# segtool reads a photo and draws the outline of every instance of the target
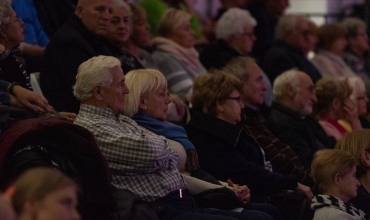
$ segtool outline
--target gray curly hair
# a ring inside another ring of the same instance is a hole
[[[11,4],[11,0],[1,0],[0,3],[0,33],[3,33],[5,31],[6,25],[7,24],[9,23],[10,16],[12,9]]]

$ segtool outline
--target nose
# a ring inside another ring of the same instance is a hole
[[[81,216],[76,209],[74,209],[73,214],[73,218],[71,219],[76,220],[81,220]]]
[[[112,18],[112,10],[111,8],[107,8],[107,10],[106,8],[102,14],[102,19],[107,20],[109,20],[109,22]]]
[[[123,93],[125,94],[129,94],[129,90],[126,84],[125,83]]]
[[[311,98],[313,102],[317,103],[315,102],[317,102],[317,98],[315,94],[316,93],[313,93]]]
[[[166,102],[164,103],[168,104],[172,102],[172,100],[169,93],[168,95],[167,93]]]
[[[240,107],[242,110],[244,107],[244,105],[243,101],[239,101]]]

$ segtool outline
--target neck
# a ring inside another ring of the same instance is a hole
[[[137,59],[139,60],[140,56],[139,47],[130,40],[128,40],[124,45],[124,46],[128,52],[132,55]]]
[[[340,199],[345,202],[347,202],[352,198],[346,198],[348,197],[344,196],[340,193],[338,188],[336,187],[332,187],[326,191],[323,192],[324,195],[328,195],[333,196]]]
[[[0,43],[1,44],[6,48],[6,49],[11,50],[17,46],[19,44],[15,44],[11,42],[8,42],[10,41],[3,39],[5,40],[1,40]]]
[[[369,194],[370,192],[370,170],[367,170],[365,174],[360,177],[359,176],[359,181],[361,184]]]

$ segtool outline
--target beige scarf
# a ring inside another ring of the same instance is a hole
[[[169,53],[179,60],[180,60],[190,67],[192,70],[196,71],[199,67],[200,63],[198,58],[199,56],[198,52],[193,48],[195,47],[189,48],[185,48],[173,41],[163,37],[155,37],[152,42],[154,47],[154,48]]]

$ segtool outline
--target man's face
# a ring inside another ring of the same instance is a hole
[[[302,115],[307,115],[311,114],[313,106],[313,105],[317,100],[315,93],[315,90],[314,85],[311,79],[308,75],[303,73],[299,75],[299,88],[293,88],[295,89],[295,93],[293,98],[294,106],[294,110],[298,112]]]
[[[129,90],[125,83],[125,77],[122,70],[120,66],[114,66],[116,67],[112,68],[111,73],[113,78],[111,85],[108,87],[101,87],[101,95],[105,106],[104,107],[110,108],[113,112],[115,114],[119,113],[118,112],[123,110],[125,95],[129,93]]]
[[[234,36],[233,38],[234,42],[233,41],[232,46],[242,55],[249,55],[252,51],[255,40],[256,42],[256,37],[254,33],[254,27],[250,26],[244,26],[242,34]]]
[[[251,62],[246,65],[247,71],[249,75],[248,79],[245,79],[241,78],[242,82],[244,83],[243,88],[243,93],[242,95],[243,101],[249,104],[257,107],[260,106],[263,102],[264,94],[266,90],[266,87],[264,81],[263,82],[262,72],[261,70],[255,62]]]
[[[310,33],[309,29],[309,25],[307,21],[303,18],[299,17],[297,20],[295,30],[289,35],[287,43],[293,46],[298,49],[303,50],[301,51],[306,51],[309,46],[308,38]]]
[[[75,14],[80,18],[82,22],[88,30],[100,36],[105,36],[111,21],[112,17],[112,7],[113,3],[112,0],[83,0],[81,4],[77,6]]]

